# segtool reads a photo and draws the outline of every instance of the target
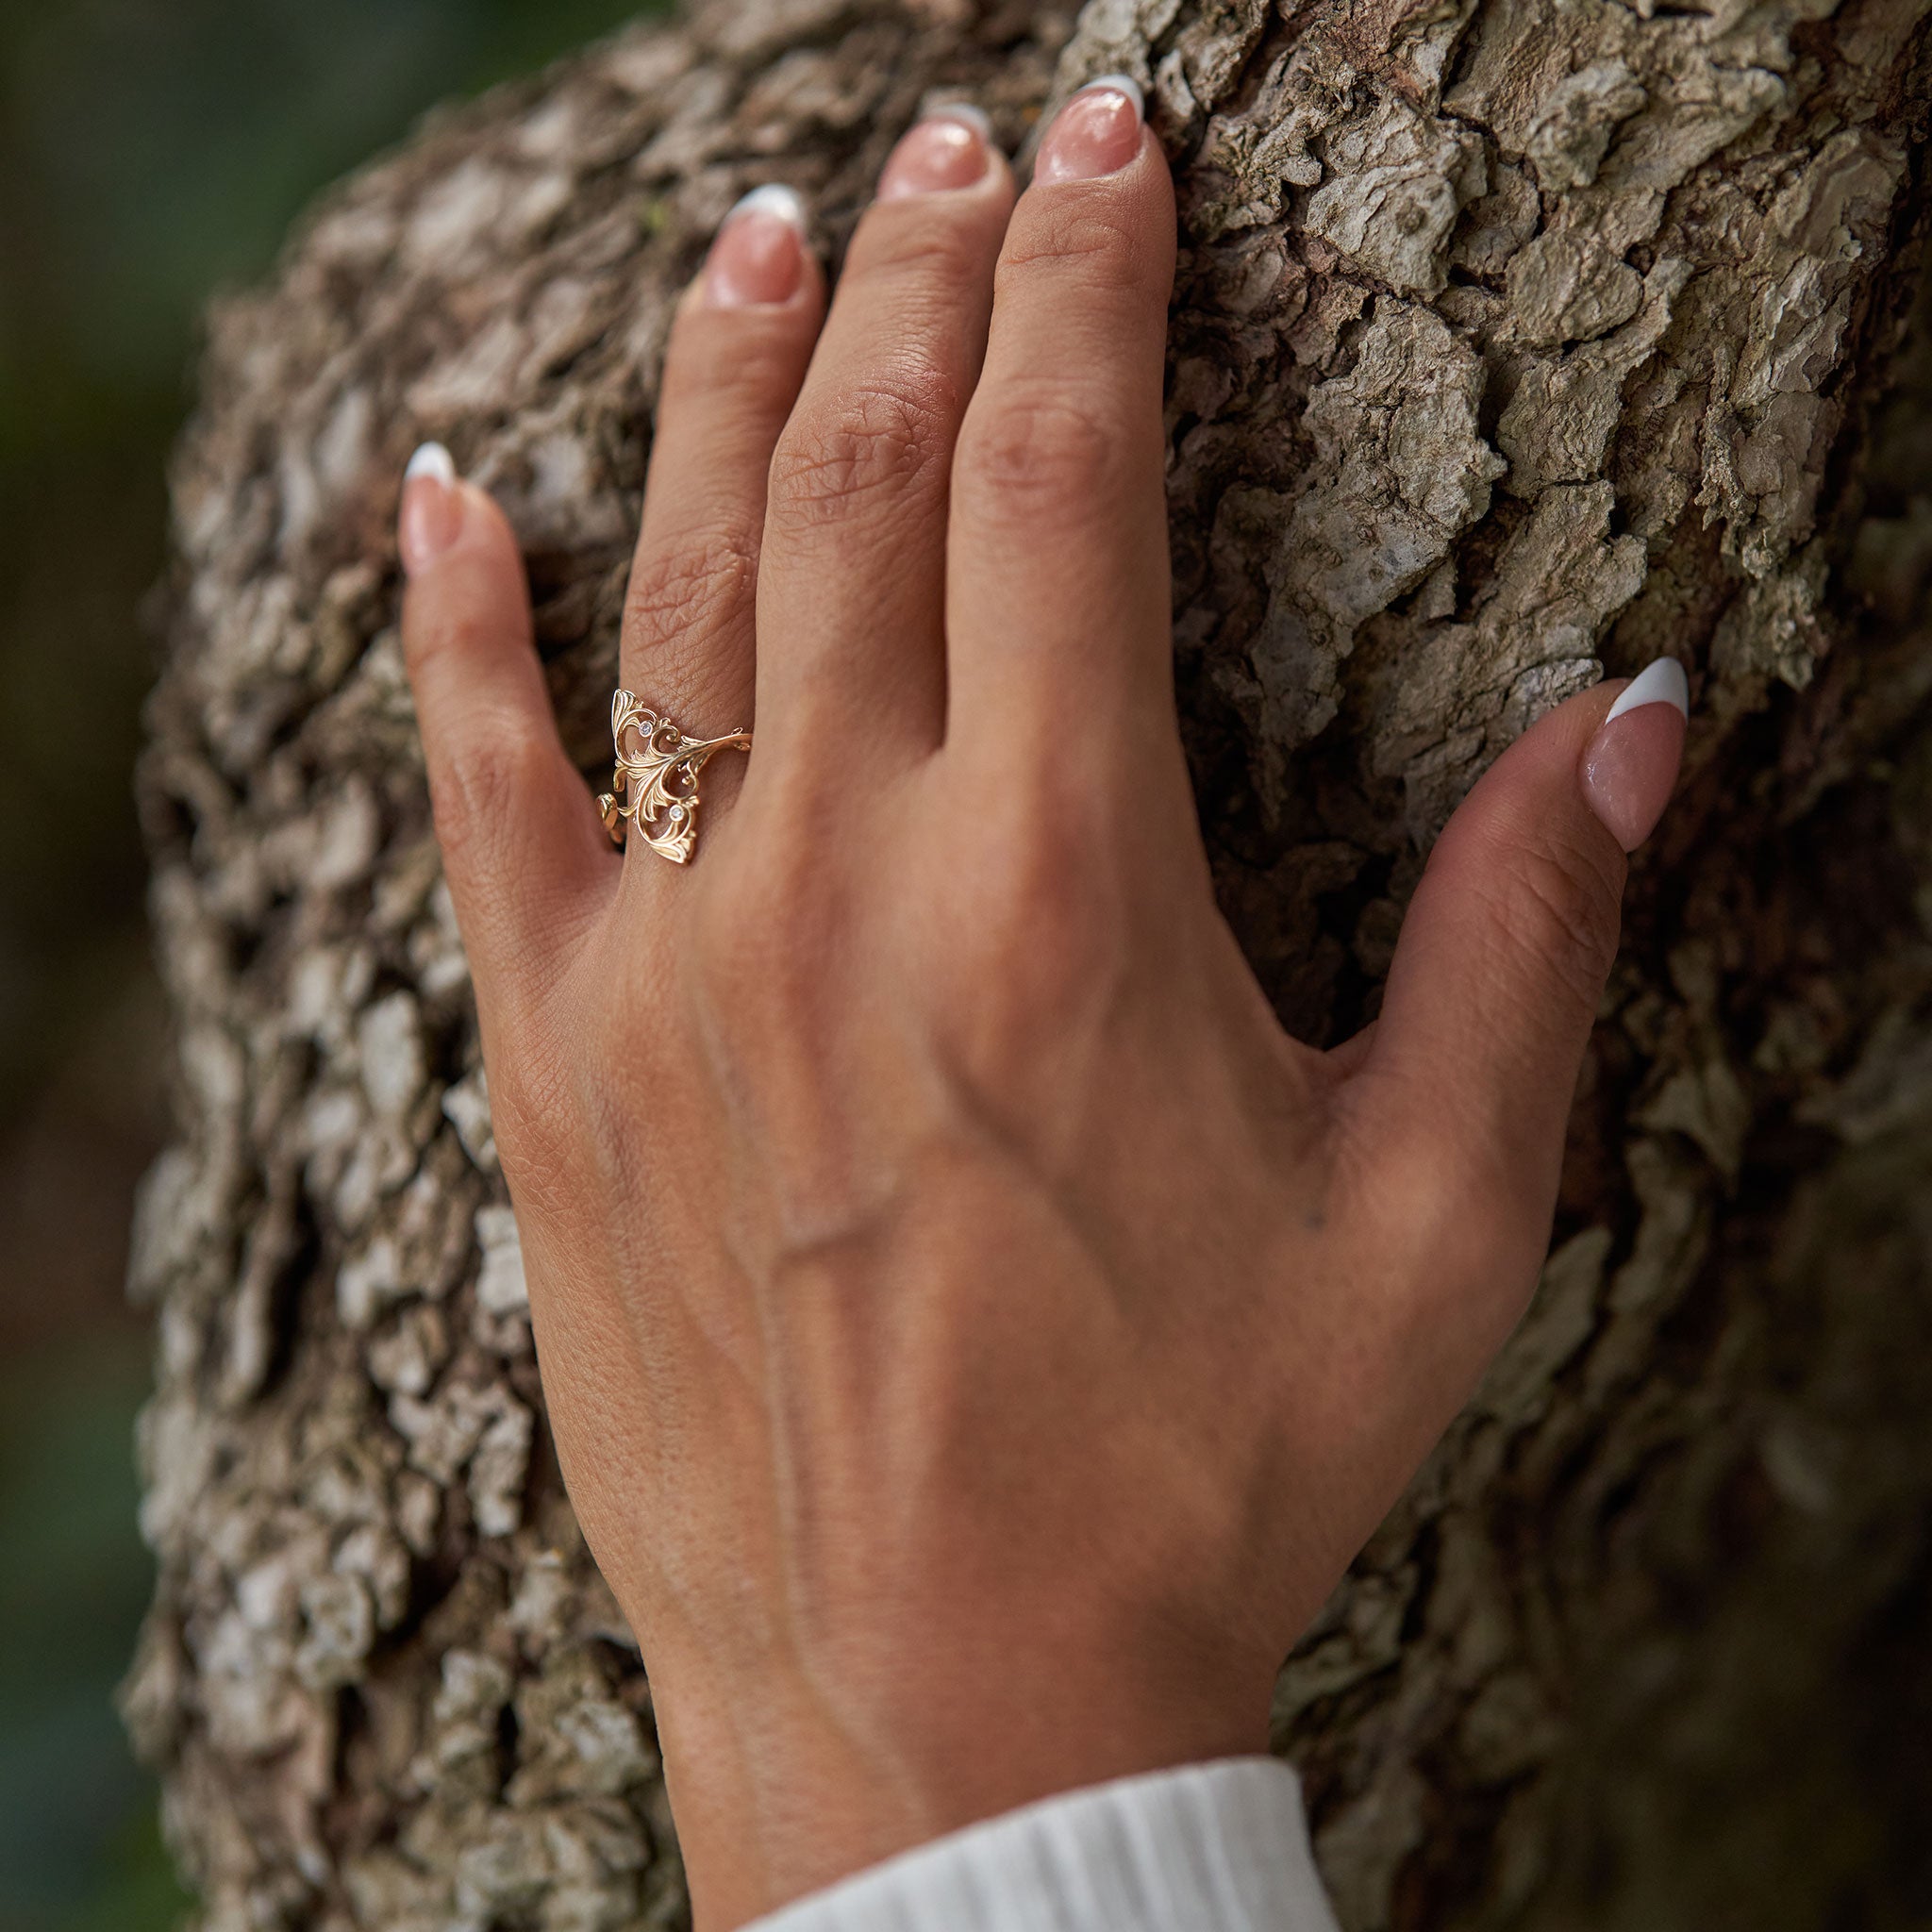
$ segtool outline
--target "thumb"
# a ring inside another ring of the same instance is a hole
[[[1599,685],[1539,720],[1481,778],[1440,836],[1405,921],[1374,1036],[1360,1074],[1364,1101],[1398,1108],[1400,1132],[1429,1131],[1449,1172],[1484,1200],[1496,1201],[1499,1181],[1508,1207],[1546,1220],[1557,1192],[1565,1132],[1581,1060],[1618,945],[1627,854],[1651,833],[1676,782],[1688,713],[1688,680],[1675,659],[1658,658],[1635,682]]]

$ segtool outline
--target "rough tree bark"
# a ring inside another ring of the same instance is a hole
[[[936,92],[979,99],[1016,146],[1079,77],[1122,67],[1148,78],[1184,210],[1169,404],[1177,670],[1201,807],[1225,907],[1287,1022],[1324,1041],[1368,1017],[1425,842],[1478,769],[1543,706],[1671,649],[1697,692],[1683,792],[1634,878],[1627,938],[1580,1093],[1554,1252],[1537,1306],[1477,1398],[1281,1674],[1275,1737],[1305,1769],[1322,1860],[1347,1927],[1891,1927],[1926,1919],[1932,1473],[1932,319],[1921,308],[1928,63],[1924,0],[1093,0],[1080,17],[1020,0],[746,0],[627,36],[426,128],[318,210],[268,291],[223,305],[176,478],[178,591],[142,779],[160,958],[178,1014],[179,1138],[144,1190],[133,1281],[158,1309],[158,1389],[142,1433],[159,1588],[125,1702],[209,1927],[575,1932],[679,1921],[683,1900],[636,1654],[577,1538],[542,1425],[515,1232],[492,1151],[462,954],[441,883],[396,636],[391,514],[404,457],[433,433],[504,500],[526,544],[553,687],[575,751],[595,771],[668,306],[729,202],[765,177],[800,185],[835,256],[892,139]]]

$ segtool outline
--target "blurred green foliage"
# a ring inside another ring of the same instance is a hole
[[[190,400],[198,315],[213,289],[264,273],[290,222],[323,185],[405,133],[425,108],[530,69],[643,10],[635,0],[19,0],[0,7],[0,1932],[144,1932],[172,1924],[183,1907],[158,1842],[152,1790],[133,1768],[110,1705],[149,1584],[135,1527],[130,1428],[145,1378],[146,1336],[121,1306],[120,1274],[131,1186],[162,1132],[160,1005],[147,967],[141,855],[128,782],[154,649],[139,608],[165,567],[165,457]]]
[[[528,68],[639,11],[629,0],[72,0],[66,5],[0,8],[0,1108],[16,1108],[103,991],[88,964],[106,909],[131,920],[141,877],[124,781],[148,653],[132,612],[162,564],[162,461],[185,402],[197,316],[211,288],[260,274],[292,216],[322,185],[400,135],[425,106]]]
[[[129,1419],[146,1379],[145,1349],[135,1335],[53,1348],[43,1345],[0,1379],[0,1547],[10,1553],[0,1577],[0,1920],[7,1932],[104,1932],[110,1926],[138,1932],[173,1924],[184,1904],[159,1843],[151,1793],[133,1764],[108,1693],[126,1665],[129,1640],[144,1603],[149,1579],[132,1528],[136,1487],[127,1445]]]

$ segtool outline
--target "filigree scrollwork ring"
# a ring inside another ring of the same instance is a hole
[[[750,750],[751,735],[743,730],[710,740],[693,740],[627,690],[618,690],[612,698],[611,724],[616,764],[611,791],[598,796],[598,811],[614,842],[625,843],[627,824],[654,852],[676,864],[687,863],[694,847],[699,806],[698,778],[706,764],[722,749]]]

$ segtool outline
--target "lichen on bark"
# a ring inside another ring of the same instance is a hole
[[[835,258],[893,139],[928,99],[971,96],[1023,150],[1052,102],[1092,73],[1135,73],[1175,164],[1182,223],[1167,393],[1177,678],[1205,830],[1224,908],[1287,1023],[1324,1041],[1368,1018],[1428,841],[1482,765],[1551,702],[1671,650],[1697,697],[1683,792],[1632,885],[1628,936],[1579,1093],[1552,1260],[1532,1315],[1281,1675],[1274,1735],[1305,1768],[1320,1857],[1347,1927],[1909,1924],[1932,1908],[1913,1749],[1932,1700],[1905,1637],[1927,1607],[1932,1244],[1932,317],[1907,326],[1925,251],[1926,23],[1919,0],[1717,0],[1708,12],[1606,0],[1093,0],[1080,14],[992,0],[744,0],[636,31],[425,129],[316,210],[269,287],[214,313],[200,410],[176,462],[174,615],[141,778],[158,952],[176,1012],[179,1137],[144,1189],[132,1280],[158,1314],[158,1390],[143,1423],[144,1526],[161,1574],[125,1704],[210,1928],[602,1928],[678,1922],[682,1890],[635,1649],[580,1544],[550,1451],[458,938],[441,884],[395,629],[394,489],[409,448],[433,434],[504,501],[527,551],[552,689],[574,754],[596,766],[669,305],[725,208],[764,177],[800,187]]]

